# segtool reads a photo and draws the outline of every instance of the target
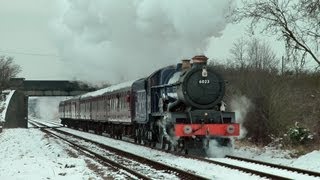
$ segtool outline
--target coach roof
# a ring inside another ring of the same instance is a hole
[[[100,96],[106,93],[112,92],[122,89],[126,88],[130,88],[133,83],[135,80],[134,81],[130,81],[121,83],[120,84],[112,85],[108,87],[95,91],[91,92],[81,95],[81,100],[82,98],[93,97]]]

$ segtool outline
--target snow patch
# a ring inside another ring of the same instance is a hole
[[[109,87],[105,88],[92,92],[87,93],[80,96],[81,98],[90,97],[94,97],[102,95],[109,92],[113,92],[117,90],[124,89],[122,88],[127,88],[131,87],[131,86],[135,80],[134,81],[130,81],[121,83],[116,85],[113,85]]]
[[[11,99],[13,94],[14,94],[15,90],[4,90],[3,92],[2,90],[0,101],[0,122],[5,122],[5,118],[7,110],[7,108]]]
[[[291,165],[295,167],[302,168],[314,171],[320,172],[320,151],[314,151],[312,152],[307,154],[300,157],[294,161]]]
[[[0,135],[0,179],[93,179],[99,179],[92,171],[88,169],[86,163],[82,158],[70,157],[69,155],[61,145],[57,144],[54,139],[46,137],[45,134],[37,129],[7,129]]]

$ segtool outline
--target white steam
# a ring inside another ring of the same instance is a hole
[[[245,137],[247,133],[247,131],[244,127],[243,124],[245,120],[245,118],[252,105],[251,101],[246,97],[244,96],[235,96],[231,101],[231,110],[235,112],[236,120],[237,123],[240,123],[240,137],[239,135],[238,139],[241,139]]]
[[[71,76],[91,81],[108,81],[112,83],[144,76],[156,69],[166,65],[177,63],[182,58],[190,58],[197,54],[204,54],[209,38],[221,36],[227,24],[226,15],[233,4],[233,0],[200,0],[196,1],[190,0],[115,0],[97,0],[93,1],[85,0],[68,0],[64,5],[63,12],[60,19],[57,20],[54,27],[60,52],[68,70]]]
[[[45,121],[49,121],[60,122],[59,115],[59,110],[58,105],[59,107],[59,102],[66,99],[66,97],[35,97],[33,98],[29,98],[29,108],[28,106],[29,112],[29,118],[37,118]]]
[[[222,158],[226,156],[227,155],[232,155],[233,153],[233,147],[229,146],[223,146],[219,145],[219,143],[215,140],[211,139],[213,140],[209,140],[209,146],[207,150],[206,151],[208,157],[215,158]],[[230,143],[233,144],[233,143],[234,142]]]

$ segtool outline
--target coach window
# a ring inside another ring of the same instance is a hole
[[[106,106],[105,104],[105,100],[104,97],[101,101],[101,106],[100,110],[103,111],[104,110]]]
[[[125,103],[125,95],[122,95],[122,109],[125,109],[126,104]]]
[[[113,101],[114,103],[112,96],[110,100],[111,104],[111,111],[115,110],[114,109],[114,106]]]
[[[111,109],[111,100],[109,96],[107,102],[108,102],[107,107],[108,111],[112,110]]]
[[[118,107],[119,110],[118,111],[122,109],[122,102],[121,95],[122,94],[118,95],[118,103],[119,103],[118,105],[119,109]]]
[[[89,104],[90,103],[86,102],[86,111],[89,112]]]
[[[125,94],[123,94],[123,104],[124,110],[127,106],[127,95]]]
[[[107,109],[107,106],[108,102],[107,97],[104,97],[103,102],[104,106],[103,109]]]
[[[123,97],[121,93],[120,100],[120,110],[124,109],[123,108]]]
[[[116,99],[117,111],[119,111],[120,106],[120,102],[119,97],[120,99],[119,93],[117,96],[116,94]]]
[[[126,107],[126,103],[127,105],[126,100],[126,94],[123,94],[122,99],[123,103],[123,107],[125,110]]]
[[[86,105],[86,111],[89,112],[90,111],[89,106],[89,102],[87,100]]]
[[[113,110],[114,104],[113,106],[114,101],[112,95],[110,98],[110,111],[114,111]]]
[[[126,95],[124,93],[122,96],[122,108],[125,109],[126,107]]]

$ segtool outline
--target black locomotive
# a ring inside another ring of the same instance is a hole
[[[234,112],[225,112],[224,104],[222,101],[225,91],[225,83],[222,77],[207,66],[207,58],[204,56],[195,56],[192,63],[188,60],[184,60],[175,66],[169,66],[158,70],[149,76],[135,81],[123,83],[93,92],[89,93],[61,102],[59,106],[60,117],[64,125],[82,129],[87,131],[91,129],[98,133],[107,132],[113,137],[121,138],[124,134],[133,137],[136,142],[157,146],[171,150],[184,150],[186,153],[191,150],[205,150],[208,146],[208,139],[215,139],[223,146],[230,146],[230,136],[239,136],[239,124],[235,123],[235,117]]]

